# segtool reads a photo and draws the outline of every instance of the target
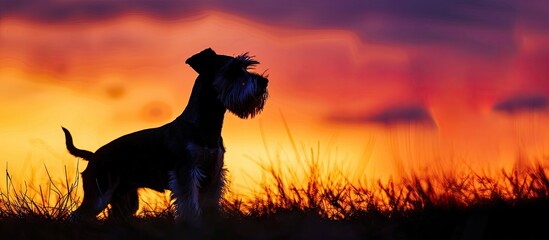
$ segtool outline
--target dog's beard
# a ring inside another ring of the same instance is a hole
[[[268,94],[266,86],[262,86],[258,81],[267,81],[263,76],[255,73],[252,73],[249,78],[240,81],[236,81],[231,84],[227,84],[220,93],[219,98],[230,112],[243,119],[254,117],[262,111],[266,101]]]

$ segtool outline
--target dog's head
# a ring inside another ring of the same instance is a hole
[[[267,88],[268,80],[265,75],[248,71],[253,69],[259,63],[246,53],[235,57],[216,54],[212,49],[208,48],[194,55],[186,60],[186,63],[190,65],[195,71],[207,79],[211,79],[211,83],[218,95],[218,98],[230,112],[241,118],[253,117],[261,112],[268,96]]]

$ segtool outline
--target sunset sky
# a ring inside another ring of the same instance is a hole
[[[77,162],[65,149],[61,125],[71,130],[77,147],[93,151],[117,137],[137,130],[162,125],[176,118],[186,105],[196,74],[185,62],[187,58],[209,46],[220,54],[235,55],[248,52],[261,62],[255,71],[268,73],[270,97],[262,114],[251,120],[241,120],[227,112],[223,133],[227,151],[226,162],[236,189],[250,188],[259,175],[257,161],[275,160],[291,165],[296,161],[285,122],[300,151],[320,150],[320,158],[345,165],[352,179],[400,176],[412,169],[418,170],[468,167],[497,169],[514,165],[517,159],[546,159],[549,148],[549,119],[546,113],[549,96],[549,2],[544,0],[519,1],[504,0],[450,1],[431,0],[399,1],[394,0],[316,1],[182,1],[172,0],[150,1],[45,0],[9,1],[0,2],[0,164],[21,180],[42,177],[46,165],[53,175],[63,178],[65,166],[73,170]]]

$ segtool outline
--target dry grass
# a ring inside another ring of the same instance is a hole
[[[5,174],[6,182],[5,188],[0,193],[0,219],[23,219],[34,218],[52,221],[62,221],[68,217],[72,209],[76,207],[79,201],[78,192],[78,177],[73,181],[69,180],[67,169],[65,168],[65,182],[55,182],[49,172],[45,167],[49,180],[46,184],[38,185],[37,188],[25,182],[21,185],[16,185],[7,169]]]
[[[20,239],[52,238],[59,239],[117,239],[126,238],[149,239],[169,239],[183,237],[253,239],[259,238],[264,239],[319,237],[353,239],[373,238],[378,239],[465,239],[478,237],[486,239],[498,239],[502,237],[517,237],[523,239],[538,238],[549,221],[549,168],[541,162],[527,170],[502,170],[494,177],[472,171],[457,175],[412,176],[401,180],[378,181],[369,187],[351,183],[342,172],[320,159],[319,148],[299,151],[294,147],[295,157],[301,160],[297,167],[284,168],[276,157],[269,164],[261,164],[265,174],[258,191],[252,196],[244,199],[230,193],[223,200],[223,216],[205,232],[176,227],[173,222],[173,208],[161,209],[156,204],[145,208],[137,218],[124,222],[111,222],[103,220],[92,223],[68,223],[67,218],[81,200],[78,196],[78,177],[71,181],[65,168],[65,181],[56,181],[48,174],[49,182],[33,188],[26,184],[16,186],[10,174],[6,170],[6,186],[0,193],[0,230],[5,236]]]

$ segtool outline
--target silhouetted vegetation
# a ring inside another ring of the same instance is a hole
[[[223,201],[223,215],[214,222],[206,223],[203,229],[190,229],[176,226],[173,221],[172,208],[162,209],[146,208],[138,217],[121,222],[111,222],[106,220],[84,223],[70,223],[67,218],[80,200],[76,193],[78,180],[60,182],[51,180],[43,187],[14,186],[11,175],[6,171],[6,185],[0,194],[0,230],[4,239],[53,239],[176,239],[182,237],[217,239],[299,239],[303,238],[318,239],[527,239],[536,239],[547,234],[545,230],[549,223],[549,170],[541,162],[527,170],[502,170],[495,178],[472,171],[459,175],[413,176],[399,180],[378,181],[370,186],[350,183],[341,172],[322,168],[318,155],[311,150],[309,156],[299,156],[305,162],[297,168],[283,168],[276,164],[262,164],[265,175],[258,191],[252,197],[242,198],[234,194],[228,194]]]

